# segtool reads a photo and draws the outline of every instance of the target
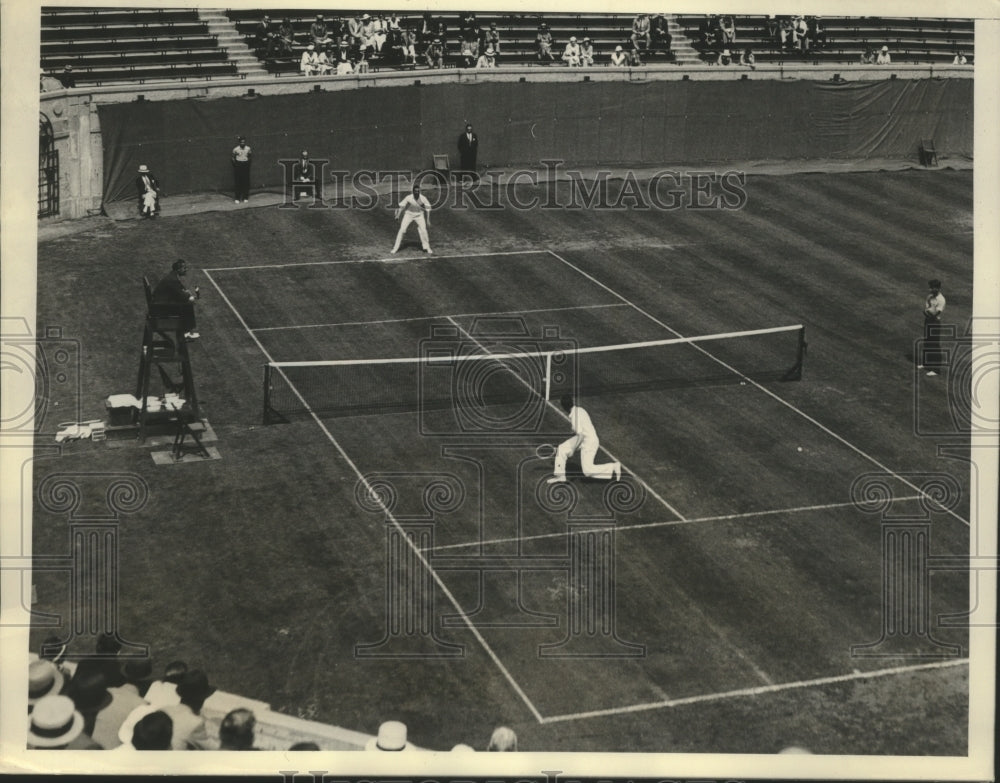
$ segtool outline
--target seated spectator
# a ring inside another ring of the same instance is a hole
[[[256,34],[255,38],[258,55],[270,56],[276,47],[275,39],[278,33],[272,28],[271,20],[268,15],[264,15],[261,21],[256,28]]]
[[[436,27],[434,38],[440,39],[444,51],[446,52],[447,48],[447,26],[444,22],[439,20]]]
[[[611,66],[616,67],[628,67],[628,60],[621,45],[617,45],[611,56]]]
[[[429,12],[425,12],[422,17],[421,24],[418,36],[420,44],[425,47],[430,46],[435,36],[436,24]]]
[[[148,658],[139,659],[129,660],[123,664],[121,668],[122,676],[125,682],[120,686],[122,689],[129,690],[144,699],[153,681],[152,668],[152,661]]]
[[[543,22],[540,24],[536,38],[536,51],[537,59],[541,62],[551,62],[555,59],[552,53],[553,37],[547,24]]]
[[[179,703],[180,699],[176,692],[176,686],[187,670],[187,665],[181,661],[174,661],[167,665],[163,679],[151,682],[144,695],[145,700],[155,707],[165,706]]]
[[[289,18],[285,17],[278,29],[277,36],[275,40],[276,46],[275,54],[279,56],[290,56],[293,54],[294,38],[294,28]]]
[[[303,52],[300,62],[300,73],[305,76],[313,76],[319,74],[319,61],[316,52],[316,46],[310,43]]]
[[[862,54],[860,59],[860,63],[864,65],[875,64],[875,54],[872,48],[867,47]]]
[[[731,52],[728,48],[720,51],[716,61],[717,65],[727,66],[731,64],[732,60]]]
[[[651,28],[651,41],[650,48],[651,52],[661,51],[666,55],[671,55],[672,40],[672,36],[669,30],[669,24],[667,18],[662,14],[658,14],[652,19]]]
[[[497,24],[494,20],[488,29],[484,31],[483,40],[484,44],[484,48],[492,44],[496,58],[499,58],[500,54],[500,47],[501,37],[498,30]]]
[[[580,50],[580,56],[581,66],[588,67],[593,66],[594,62],[594,48],[590,38],[588,37],[584,37]]]
[[[354,68],[346,52],[342,52],[337,65],[336,74],[339,75],[350,75],[354,73]]]
[[[65,676],[52,661],[40,659],[29,663],[28,704],[29,713],[39,700],[47,696],[61,694],[65,685]]]
[[[383,14],[378,14],[373,20],[373,40],[375,53],[380,55],[387,39],[388,33],[388,25]]]
[[[819,18],[814,16],[807,17],[808,38],[810,42],[810,47],[815,50],[825,48],[827,41],[827,36],[825,28],[821,24]]]
[[[477,64],[477,58],[472,49],[472,42],[468,40],[461,40],[460,59],[460,67],[471,68]]]
[[[406,61],[403,50],[404,42],[404,34],[399,28],[387,28],[386,40],[383,46],[383,54],[387,55],[390,62],[401,64]]]
[[[138,169],[136,184],[140,215],[144,218],[154,218],[160,212],[160,188],[157,180],[147,165],[141,164]],[[81,661],[78,667],[84,665],[87,661]]]
[[[365,746],[365,750],[371,751],[373,750],[391,752],[409,751],[413,748],[407,741],[407,726],[399,721],[387,721],[380,724],[377,736],[369,740]]]
[[[647,51],[651,42],[651,27],[649,15],[644,13],[640,13],[635,16],[632,26],[631,41],[634,49],[639,50],[640,42],[644,42]]]
[[[418,40],[416,31],[411,27],[406,31],[402,46],[402,52],[404,61],[416,65],[417,55],[417,44]]]
[[[201,711],[204,702],[216,689],[210,685],[206,674],[199,670],[191,670],[184,674],[176,689],[181,703],[161,708],[173,721],[172,749],[181,750],[190,747],[196,749],[209,749],[211,745]]]
[[[38,701],[30,715],[27,736],[27,747],[34,749],[99,750],[103,748],[84,732],[84,717],[75,707],[73,702],[69,697],[60,695],[49,695]]]
[[[808,34],[808,26],[803,16],[795,16],[792,21],[793,43],[794,47],[804,54],[809,50],[810,42]]]
[[[363,26],[361,17],[357,13],[348,21],[348,34],[351,39],[352,46],[354,44],[360,45],[363,37]]]
[[[67,89],[76,87],[76,83],[72,64],[66,64],[63,69],[63,71],[56,76],[62,87]]]
[[[444,47],[440,38],[435,38],[425,53],[425,58],[428,66],[433,69],[439,69],[444,67]]]
[[[715,15],[707,15],[701,21],[699,28],[699,37],[703,46],[707,48],[713,48],[718,45],[720,33],[718,25],[718,17]]]
[[[478,59],[476,66],[477,69],[492,69],[496,67],[495,51],[493,48],[492,44],[488,44],[485,51]]]
[[[779,42],[782,48],[794,48],[795,44],[795,37],[793,21],[791,17],[787,16],[782,16],[779,20]]]
[[[370,57],[377,51],[377,44],[375,23],[371,16],[366,13],[361,18],[361,48],[365,58]]]
[[[328,54],[328,50],[331,45],[329,44],[322,47],[319,51],[316,58],[316,75],[327,75],[331,73],[335,66],[333,62]]]
[[[957,51],[952,62],[953,65],[966,65],[968,62],[966,57],[961,51]]]
[[[330,40],[326,23],[322,14],[318,14],[310,27],[309,33],[311,38],[312,44],[318,49],[326,45]]]
[[[571,36],[565,48],[561,58],[570,67],[579,67],[582,65],[581,58],[581,52],[580,47],[575,36]]]
[[[773,15],[767,15],[765,21],[765,29],[768,40],[774,43],[779,42],[779,22],[777,17]]]
[[[495,729],[491,736],[487,749],[488,752],[517,752],[517,736],[513,730],[504,726],[502,726]]]
[[[888,46],[884,45],[881,49],[876,59],[876,64],[883,65],[891,64],[891,56],[889,52]]]
[[[727,15],[720,18],[719,28],[721,33],[720,43],[724,46],[728,46],[735,43],[735,22],[733,16]]]
[[[254,714],[250,709],[239,708],[231,711],[224,717],[219,727],[219,750],[243,751],[256,749],[253,747],[255,738],[254,731],[256,723]]]
[[[626,53],[627,66],[631,67],[641,67],[642,63],[638,49],[633,49]]]
[[[89,671],[75,673],[67,689],[67,694],[72,700],[76,709],[84,718],[84,732],[104,748],[112,749],[121,744],[118,735],[121,725],[134,709],[144,704],[144,700],[135,693],[116,688],[114,694],[107,688],[104,676],[101,672],[95,670]]]
[[[392,12],[387,21],[388,31],[396,30],[402,32],[403,29],[400,18],[397,12]]]
[[[355,74],[368,73],[370,72],[370,64],[366,55],[368,51],[366,48],[362,48],[356,58],[352,62],[353,71]]]
[[[157,710],[150,713],[139,720],[132,729],[132,736],[130,742],[120,747],[138,750],[172,750],[173,721],[165,712]]]
[[[746,47],[740,56],[740,65],[748,67],[752,70],[755,70],[755,57],[750,47]]]

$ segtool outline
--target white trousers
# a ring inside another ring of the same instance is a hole
[[[403,237],[408,227],[411,222],[416,222],[421,243],[424,250],[429,250],[429,241],[426,223],[424,216],[422,212],[418,213],[408,211],[404,211],[393,249],[394,251],[398,251]]]
[[[579,447],[581,465],[584,475],[589,478],[612,479],[617,463],[608,463],[597,465],[593,462],[599,447],[599,440],[595,438],[582,438],[575,435],[559,445],[556,451],[554,467],[554,475],[558,478],[565,478],[567,460]]]

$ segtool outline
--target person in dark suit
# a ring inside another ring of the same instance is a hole
[[[137,177],[135,181],[138,198],[138,207],[140,214],[144,217],[153,217],[160,212],[160,192],[159,183],[146,164],[139,165]]]
[[[319,186],[316,180],[316,171],[315,166],[310,159],[307,151],[303,150],[298,161],[292,167],[292,182],[293,194],[295,201],[304,195],[313,194],[315,198],[320,199]]]
[[[474,132],[472,124],[467,124],[464,131],[458,138],[457,144],[458,148],[460,161],[459,170],[465,172],[475,172],[477,167],[478,137]]]
[[[171,272],[158,283],[152,293],[151,315],[165,317],[176,316],[180,318],[185,339],[194,340],[200,336],[196,329],[196,322],[194,305],[196,300],[200,298],[200,290],[197,286],[191,291],[185,285],[183,279],[187,272],[186,260],[179,259],[172,264]]]

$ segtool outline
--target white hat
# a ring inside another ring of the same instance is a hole
[[[571,43],[575,43],[577,42],[577,38],[575,36],[571,36],[569,40]]]
[[[517,740],[516,733],[508,727],[504,726],[500,726],[495,729],[491,736],[488,747],[488,751],[517,751]]]
[[[315,46],[311,44],[307,46],[307,50],[309,51],[313,51],[315,50]]]
[[[620,52],[622,51],[622,47],[621,45],[617,45],[615,50],[616,52]]]
[[[398,721],[386,721],[380,725],[378,735],[367,742],[365,748],[367,750],[374,750],[396,752],[405,750],[410,747],[407,742],[407,730],[406,725]]]
[[[888,52],[888,46],[883,46],[881,50],[881,51],[886,52]]]
[[[39,659],[29,664],[29,682],[28,701],[29,705],[33,705],[46,696],[60,694],[66,679],[53,662],[43,659]]]
[[[138,171],[140,173],[146,173],[150,172],[146,164],[143,164],[139,166]]]
[[[72,699],[66,696],[52,695],[40,699],[35,705],[30,717],[27,737],[29,746],[37,748],[56,748],[67,744],[83,733],[84,723],[83,715],[75,709]]]
[[[132,741],[134,729],[136,725],[141,719],[154,712],[158,711],[160,707],[150,704],[144,704],[135,708],[125,719],[119,728],[118,733],[118,737],[123,745],[130,745]]]

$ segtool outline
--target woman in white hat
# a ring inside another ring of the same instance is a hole
[[[84,716],[74,708],[74,702],[68,697],[60,695],[50,695],[42,698],[35,704],[29,719],[27,742],[29,748],[44,749],[99,750],[103,748],[83,732],[84,726]]]
[[[878,55],[876,59],[876,64],[883,65],[891,64],[891,58],[888,47],[884,45]]]
[[[581,64],[581,55],[579,45],[575,36],[571,36],[565,47],[564,51],[561,58],[570,67],[579,67]]]
[[[611,56],[611,66],[616,67],[627,67],[628,61],[621,45],[617,45]]]

